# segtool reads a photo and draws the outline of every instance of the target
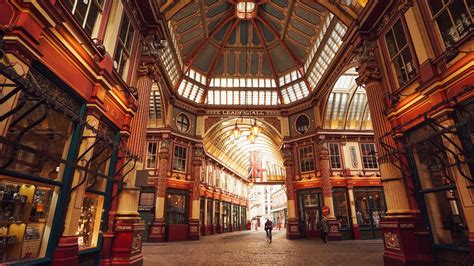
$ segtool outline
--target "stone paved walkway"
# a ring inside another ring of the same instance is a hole
[[[265,231],[251,232],[247,231],[202,237],[200,241],[194,241],[163,243],[145,243],[143,249],[145,266],[158,265],[274,265],[353,265],[361,266],[383,265],[383,242],[379,240],[336,241],[325,244],[320,240],[286,240],[285,231],[274,231],[272,244],[265,242]]]

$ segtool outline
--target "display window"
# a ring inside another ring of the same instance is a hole
[[[348,202],[347,191],[344,189],[339,188],[335,188],[332,195],[333,195],[334,213],[335,216],[339,223],[340,228],[343,229],[350,229],[350,224],[349,207]]]
[[[245,229],[247,217],[246,216],[246,207],[241,206],[240,209],[241,207],[241,224]]]
[[[215,217],[214,223],[215,225],[220,226],[220,203],[219,201],[215,201],[215,214],[214,219]]]
[[[354,196],[356,211],[356,216],[358,225],[361,230],[367,229],[368,230],[378,230],[380,226],[380,222],[386,213],[386,209],[384,195],[382,189],[377,187],[373,188],[369,187],[370,188],[354,188]],[[374,237],[376,237],[375,232],[374,233]]]
[[[230,231],[231,217],[230,203],[224,202],[222,202],[222,220],[223,224],[224,232],[228,232]]]
[[[35,183],[29,183],[1,176],[0,181],[0,263],[11,262],[19,262],[44,257],[49,239],[49,232],[50,232],[55,209],[57,196],[59,188]]]
[[[322,200],[322,194],[320,190],[316,190],[308,190],[300,191],[298,195],[299,209],[301,222],[304,224],[306,231],[316,231],[318,227],[321,218]]]
[[[95,194],[86,193],[83,199],[77,232],[79,248],[84,249],[94,247],[96,247],[100,229],[101,217],[103,205],[103,197]]]
[[[211,199],[207,199],[207,224],[210,225],[212,224],[213,205],[213,200]]]
[[[240,209],[238,205],[233,205],[232,207],[233,223],[234,229],[238,229],[240,225]]]
[[[189,205],[188,207],[189,192],[181,190],[176,190],[168,190],[166,194],[165,207],[165,220],[167,224],[187,224],[189,216],[188,213]]]
[[[200,200],[200,217],[199,221],[201,226],[204,225],[205,213],[205,200],[206,199],[202,198]]]

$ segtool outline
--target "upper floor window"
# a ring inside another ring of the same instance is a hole
[[[131,55],[131,51],[133,38],[135,31],[127,14],[124,12],[123,16],[119,31],[119,35],[117,41],[114,57],[114,67],[118,73],[122,76],[128,61]]]
[[[157,148],[158,144],[155,142],[152,142],[148,143],[146,158],[146,168],[155,168],[156,164],[156,160]]]
[[[175,146],[173,160],[173,170],[181,172],[185,172],[186,168],[186,158],[187,148],[185,147],[179,146]]]
[[[64,3],[66,7],[70,10],[75,19],[86,32],[90,35],[92,35],[94,29],[99,19],[99,13],[102,13],[104,5],[105,0],[65,0]]]
[[[300,169],[302,173],[305,172],[307,172],[314,171],[315,167],[313,153],[313,147],[311,146],[308,146],[300,148],[299,152],[300,158]]]
[[[472,5],[472,0],[427,0],[433,18],[437,24],[445,45],[448,48],[464,37],[472,30],[474,8]]]
[[[177,117],[176,124],[179,131],[184,132],[184,133],[188,131],[190,127],[190,123],[189,119],[186,115],[181,113]]]
[[[298,117],[296,121],[296,129],[300,134],[304,134],[305,133],[309,130],[310,122],[308,116],[304,115],[302,115]]]
[[[335,169],[339,169],[342,167],[341,164],[341,159],[339,147],[339,144],[335,143],[330,143],[329,146],[330,160],[331,168]]]
[[[375,145],[372,143],[363,143],[362,145],[361,143],[361,148],[362,158],[364,169],[378,169],[378,164],[376,156]]]
[[[385,36],[385,39],[389,53],[391,61],[397,77],[400,87],[402,87],[408,83],[411,79],[415,77],[416,73],[414,62],[403,26],[401,20],[398,20]]]

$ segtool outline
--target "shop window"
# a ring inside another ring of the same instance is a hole
[[[135,31],[131,22],[128,15],[124,12],[121,23],[118,37],[115,50],[114,59],[114,67],[117,72],[120,76],[123,76],[127,64],[130,60],[132,47],[133,43],[133,39]]]
[[[151,169],[156,168],[156,164],[157,150],[158,144],[155,142],[152,142],[148,143],[146,158],[146,168]]]
[[[174,190],[172,191],[168,191],[166,195],[165,216],[166,224],[188,224],[188,201],[189,195],[184,192],[179,192]]]
[[[310,121],[307,115],[302,115],[298,117],[296,121],[296,129],[298,133],[302,134],[306,133],[309,129],[310,125]]]
[[[464,217],[462,203],[459,197],[453,173],[447,155],[450,151],[446,149],[440,136],[434,136],[428,139],[425,137],[438,133],[429,126],[425,126],[417,129],[409,135],[410,142],[414,144],[412,149],[414,160],[412,161],[415,165],[420,189],[418,191],[424,203],[424,209],[425,215],[429,218],[429,222],[435,244],[462,246],[466,247],[468,242],[468,231]]]
[[[202,198],[200,200],[200,221],[199,219],[200,225],[204,225],[205,213],[205,200],[206,199]]]
[[[299,192],[298,199],[301,223],[303,224],[306,232],[310,233],[314,233],[317,231],[321,217],[322,201],[322,194],[320,190],[307,190]]]
[[[378,229],[380,225],[381,220],[385,215],[386,210],[384,197],[382,189],[372,188],[367,189],[363,188],[354,188],[354,195],[357,221],[359,228],[364,229]]]
[[[220,203],[219,201],[215,201],[215,210],[214,223],[216,226],[220,226]]]
[[[340,169],[342,168],[340,152],[339,145],[338,143],[329,143],[329,149],[331,168],[334,169]]]
[[[224,232],[228,232],[230,231],[231,221],[231,207],[230,203],[224,202],[222,204],[222,220],[223,224]]]
[[[471,0],[455,0],[451,1],[443,0],[429,0],[428,3],[433,19],[435,20],[443,40],[446,48],[450,47],[467,35],[472,29],[474,8]]]
[[[86,184],[88,191],[93,193],[100,192],[105,192],[107,179],[102,176],[108,176],[109,172],[110,164],[110,160],[113,154],[114,148],[110,144],[100,140],[96,140],[97,143],[93,150],[90,163],[90,169],[96,171],[101,175],[93,174],[87,174],[87,180]],[[111,128],[105,123],[101,121],[98,130],[107,134],[113,139],[115,134]]]
[[[99,15],[102,13],[104,5],[105,0],[65,0],[64,3],[71,13],[79,25],[91,36],[99,20]]]
[[[415,77],[416,73],[414,62],[407,38],[401,20],[398,20],[385,36],[385,39],[390,57],[391,62],[396,74],[400,87],[402,87]]]
[[[154,202],[155,194],[152,192],[141,192],[140,195],[139,205],[141,206],[148,207],[152,207],[154,206]]]
[[[361,147],[362,158],[364,169],[378,169],[378,163],[376,155],[375,146],[373,143],[363,143],[359,146]]]
[[[57,194],[58,190],[51,187],[40,185],[33,185],[29,183],[19,182],[1,176],[0,181],[0,263],[11,262],[16,262],[44,257],[49,238],[49,233],[46,233],[46,228],[51,226],[56,202],[54,200],[57,196],[53,197],[53,194]]]
[[[190,122],[188,117],[184,114],[179,114],[177,117],[176,121],[176,125],[179,131],[185,133],[189,131],[190,127]]]
[[[212,199],[208,199],[207,202],[207,224],[211,225],[213,221],[212,222],[213,206],[213,201]]]
[[[81,208],[81,215],[79,219],[79,223],[77,232],[79,248],[83,249],[85,248],[96,247],[100,228],[103,198],[102,196],[86,193]]]
[[[335,213],[334,214],[339,223],[341,229],[346,229],[350,228],[350,224],[349,207],[347,197],[347,193],[345,189],[334,189],[333,196],[334,211]]]
[[[247,221],[246,214],[246,207],[241,206],[241,224],[245,229],[246,223],[246,219]]]
[[[185,172],[186,170],[186,158],[187,148],[185,147],[179,146],[175,146],[173,160],[173,170],[181,172]]]
[[[240,214],[239,216],[240,209],[238,205],[232,205],[232,220],[235,231],[236,230],[239,228],[240,220]]]
[[[300,169],[302,173],[307,172],[314,171],[315,169],[314,159],[313,152],[313,147],[311,146],[307,146],[299,149],[300,161]]]

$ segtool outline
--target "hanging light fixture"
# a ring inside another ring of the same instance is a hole
[[[254,144],[256,140],[257,136],[251,133],[247,136],[247,141],[248,141],[252,144]]]
[[[235,125],[231,133],[234,139],[235,140],[239,139],[241,137],[242,133],[242,132],[237,125],[237,120],[235,124]]]
[[[251,126],[250,131],[253,135],[258,136],[260,134],[261,130],[261,129],[257,124],[257,122],[255,118],[254,120],[254,124]]]

